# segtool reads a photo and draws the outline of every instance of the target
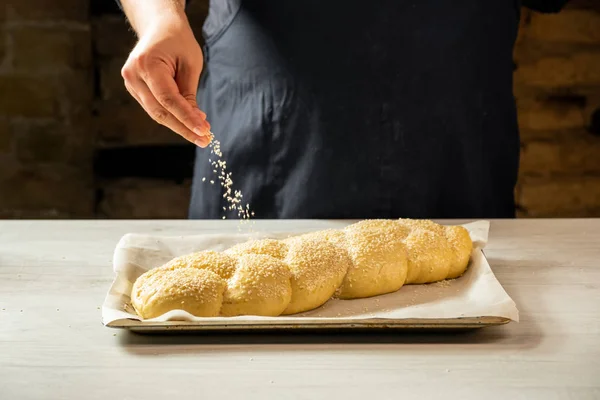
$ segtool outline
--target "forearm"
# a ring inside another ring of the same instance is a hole
[[[159,22],[163,20],[169,20],[175,23],[182,23],[187,24],[187,18],[185,14],[185,4],[186,0],[121,0],[120,2],[123,10],[136,33],[140,36],[149,30]]]

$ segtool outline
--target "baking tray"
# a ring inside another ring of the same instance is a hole
[[[447,319],[403,319],[399,320],[365,319],[358,320],[340,319],[336,321],[325,321],[317,319],[308,321],[304,320],[294,323],[284,322],[280,323],[272,320],[268,322],[233,322],[229,323],[215,322],[206,322],[201,324],[191,321],[180,321],[146,322],[130,319],[108,324],[107,327],[127,329],[133,332],[140,333],[198,332],[263,332],[267,331],[272,332],[276,331],[285,332],[336,330],[348,331],[363,330],[469,330],[501,325],[511,322],[510,318],[487,316],[474,317]]]
[[[512,321],[518,321],[518,311],[514,302],[504,290],[494,275],[483,250],[487,241],[489,221],[478,221],[464,226],[468,229],[475,244],[470,264],[465,274],[452,282],[451,286],[434,284],[418,285],[406,285],[397,292],[366,299],[344,300],[331,300],[316,310],[291,316],[269,317],[253,317],[249,316],[202,318],[194,317],[184,311],[175,310],[152,320],[140,320],[131,306],[129,294],[134,280],[146,270],[160,265],[172,257],[204,249],[221,250],[235,242],[247,240],[244,236],[232,235],[199,235],[187,237],[172,237],[132,234],[125,235],[117,245],[113,265],[116,275],[102,308],[104,326],[144,333],[213,332],[296,331],[433,330],[469,330],[506,324]]]

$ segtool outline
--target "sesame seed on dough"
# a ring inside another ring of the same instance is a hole
[[[462,274],[467,267],[472,249],[472,244],[468,232],[463,227],[445,227],[429,221],[411,220],[365,220],[339,230],[327,230],[289,237],[283,240],[271,239],[251,240],[232,247],[224,252],[204,251],[178,257],[159,267],[147,272],[135,281],[132,293],[132,306],[144,318],[179,308],[198,316],[217,315],[263,315],[272,316],[293,314],[314,309],[335,297],[346,299],[370,297],[397,290],[406,283],[425,283],[438,282],[434,287],[448,287],[450,274]],[[240,200],[241,192],[233,190],[233,200]],[[424,285],[423,290],[433,290],[432,285]],[[414,294],[411,305],[417,300]]]

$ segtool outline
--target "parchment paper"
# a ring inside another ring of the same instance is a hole
[[[507,294],[494,275],[482,251],[488,241],[489,221],[477,221],[463,226],[468,229],[475,246],[469,266],[463,277],[436,283],[416,285],[405,285],[397,292],[366,299],[344,300],[332,299],[320,308],[292,316],[266,317],[250,316],[207,318],[195,317],[183,310],[173,310],[159,317],[141,322],[176,320],[202,322],[217,321],[230,323],[256,321],[298,322],[302,320],[327,319],[405,319],[409,318],[432,319],[491,316],[508,318],[518,322],[518,311],[514,302]],[[210,250],[221,251],[252,238],[282,238],[306,232],[282,233],[269,232],[246,234],[218,234],[170,237],[135,234],[128,234],[122,237],[116,247],[113,260],[115,279],[105,299],[102,311],[103,323],[108,326],[114,326],[124,319],[142,320],[130,305],[130,292],[135,279],[146,271],[159,266],[175,257],[200,250]]]

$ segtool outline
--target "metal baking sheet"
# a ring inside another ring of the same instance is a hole
[[[201,324],[191,321],[143,322],[135,320],[121,320],[116,323],[108,324],[107,327],[128,329],[134,332],[145,333],[173,332],[182,331],[190,332],[241,331],[281,331],[344,330],[467,330],[507,324],[512,320],[501,317],[488,317],[484,316],[452,319],[413,319],[391,320],[374,319],[354,320],[347,320],[341,319],[336,321],[316,319],[312,321],[303,320],[296,323],[277,323],[277,321],[271,321],[263,323],[250,323],[241,321],[232,323],[209,322]]]

